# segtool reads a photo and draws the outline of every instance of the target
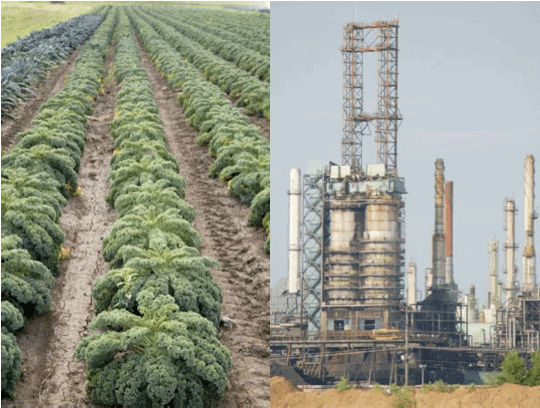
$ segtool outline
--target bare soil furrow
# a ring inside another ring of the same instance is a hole
[[[109,123],[113,119],[116,88],[114,84],[108,84],[103,95],[98,98],[94,106],[94,115],[89,118],[86,145],[82,158],[78,181],[82,191],[80,197],[72,197],[62,209],[60,224],[65,234],[64,248],[70,248],[70,256],[62,263],[61,274],[57,277],[52,294],[51,310],[45,315],[30,320],[27,329],[18,339],[23,355],[23,376],[18,386],[16,399],[12,402],[1,402],[8,407],[93,407],[86,402],[85,390],[86,384],[86,366],[84,362],[74,359],[73,355],[76,345],[87,332],[87,326],[94,315],[91,288],[95,280],[106,273],[108,267],[102,257],[102,239],[109,231],[116,218],[116,211],[104,201],[110,186],[108,179],[113,141],[108,133]],[[112,47],[106,65],[108,71],[112,61]]]
[[[47,75],[44,81],[34,87],[33,91],[35,96],[29,95],[26,101],[21,100],[18,106],[10,113],[16,119],[6,118],[2,118],[1,141],[1,145],[5,153],[9,152],[18,141],[15,136],[22,131],[28,130],[31,126],[31,121],[37,116],[39,108],[43,103],[56,93],[64,88],[66,81],[66,77],[72,73],[74,68],[76,59],[79,53],[79,47],[71,55],[67,60],[61,63],[50,72]]]
[[[266,235],[263,230],[246,226],[249,208],[231,195],[224,184],[215,179],[208,179],[208,172],[213,160],[207,153],[207,148],[195,145],[198,132],[186,122],[182,109],[176,103],[176,93],[168,87],[166,82],[157,71],[141,46],[142,64],[147,72],[165,130],[167,143],[179,163],[180,173],[186,178],[186,201],[195,207],[197,218],[192,225],[200,234],[203,242],[200,248],[201,255],[213,257],[221,263],[221,269],[213,271],[214,278],[222,288],[223,294],[222,315],[235,321],[235,327],[221,329],[221,340],[232,352],[233,364],[227,390],[219,407],[269,407],[269,257],[263,251]]]
[[[265,117],[259,117],[255,115],[248,115],[246,109],[242,107],[238,106],[238,101],[233,101],[229,94],[228,99],[230,100],[234,107],[241,109],[244,114],[248,117],[250,124],[254,125],[258,127],[261,134],[270,142],[270,120]]]

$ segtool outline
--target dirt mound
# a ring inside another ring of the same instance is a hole
[[[464,385],[452,393],[428,392],[424,393],[417,389],[414,397],[418,404],[418,408],[524,408],[540,408],[540,386],[530,387],[511,384],[507,384],[496,388],[477,388],[473,391]],[[294,385],[282,377],[273,377],[270,382],[271,406],[277,408],[293,407],[300,408],[322,407],[327,408],[365,407],[392,408],[396,398],[377,390],[357,390],[339,391],[335,389],[322,392],[303,392]]]
[[[431,392],[426,394],[418,393],[416,395],[419,407],[431,407],[458,408],[462,407],[473,408],[478,408],[482,407],[489,408],[512,408],[516,407],[523,408],[540,408],[540,387],[531,387],[512,384],[506,384],[502,386],[494,388],[478,388],[475,390],[471,390],[467,387],[460,387],[460,389],[452,393],[435,393]]]

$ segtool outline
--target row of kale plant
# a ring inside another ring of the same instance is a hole
[[[238,10],[192,8],[181,6],[173,7],[167,6],[167,10],[180,13],[188,19],[191,23],[203,28],[208,32],[217,35],[221,38],[231,41],[258,52],[262,55],[270,57],[270,17],[267,13],[236,11]]]
[[[32,95],[31,87],[44,79],[46,73],[63,60],[67,59],[73,50],[85,42],[102,22],[111,6],[102,6],[93,14],[86,14],[60,23],[54,27],[32,32],[31,34],[8,45],[1,50],[1,116],[14,118],[9,112],[15,107],[20,99],[24,99],[26,95]]]
[[[75,357],[87,361],[88,377],[87,394],[97,404],[130,407],[206,407],[224,392],[232,363],[229,350],[218,341],[217,330],[220,320],[221,290],[212,277],[210,268],[220,267],[214,259],[199,256],[198,248],[202,240],[190,224],[195,218],[195,209],[184,201],[184,178],[179,175],[177,162],[167,149],[163,129],[148,79],[140,64],[140,56],[129,21],[122,10],[116,37],[115,72],[120,88],[116,98],[115,118],[111,123],[115,152],[111,161],[111,178],[114,182],[106,199],[117,209],[118,217],[109,235],[103,240],[103,254],[111,269],[107,274],[96,281],[92,289],[97,315],[88,327],[100,331],[83,338],[76,348]]]
[[[229,94],[232,99],[238,99],[238,106],[246,106],[247,113],[251,115],[256,114],[270,119],[270,82],[261,81],[233,64],[219,57],[195,41],[190,39],[176,30],[160,18],[155,18],[143,12],[138,8],[134,8],[139,19],[144,19],[184,58],[190,62],[201,71],[205,78],[220,87],[221,91]]]
[[[263,55],[244,46],[221,37],[221,33],[211,34],[206,31],[206,27],[197,27],[181,12],[174,13],[174,8],[170,11],[162,10],[158,13],[156,8],[150,8],[146,7],[144,12],[157,18],[173,27],[182,34],[200,44],[204,47],[225,60],[232,62],[241,69],[260,79],[270,81],[270,57]]]
[[[210,177],[217,177],[228,184],[229,190],[244,203],[250,205],[251,209],[248,221],[250,225],[263,227],[269,232],[270,218],[270,144],[260,133],[257,127],[249,124],[248,118],[238,109],[233,107],[228,99],[223,96],[219,88],[203,78],[199,70],[183,58],[146,22],[139,15],[131,14],[132,18],[144,47],[149,53],[157,68],[168,81],[171,87],[181,89],[177,102],[183,106],[186,118],[200,133],[198,143],[209,145],[209,154],[216,159],[210,170]],[[270,234],[268,234],[265,249],[269,253]]]
[[[1,170],[1,236],[1,288],[2,310],[1,316],[2,348],[2,396],[13,396],[21,368],[21,353],[13,333],[23,329],[27,317],[45,312],[49,309],[51,298],[50,291],[54,284],[53,275],[59,274],[59,255],[64,236],[58,222],[61,205],[66,203],[69,193],[77,190],[77,176],[86,135],[86,116],[92,112],[92,105],[97,95],[104,69],[104,62],[114,29],[115,15],[110,11],[102,24],[81,50],[72,73],[64,89],[56,94],[40,107],[40,112],[32,122],[35,127],[18,135],[20,141],[9,154],[2,157]]]

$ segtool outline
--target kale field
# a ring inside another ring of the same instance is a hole
[[[257,407],[270,405],[269,375],[270,73],[270,14],[178,3],[109,5],[102,4],[93,11],[15,41],[2,49],[1,263],[2,270],[2,407]]]

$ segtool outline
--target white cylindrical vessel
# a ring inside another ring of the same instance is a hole
[[[488,306],[489,309],[493,304],[497,309],[500,305],[501,299],[500,297],[498,281],[498,242],[495,240],[489,242],[489,282],[490,294],[491,294]]]
[[[410,306],[416,304],[416,290],[417,266],[415,262],[410,262],[407,271],[407,304]]]
[[[290,188],[288,192],[290,198],[289,209],[290,210],[289,217],[289,293],[297,293],[299,289],[298,280],[300,275],[301,257],[301,199],[302,195],[301,190],[301,172],[299,168],[292,168],[290,171]]]
[[[505,252],[506,256],[506,300],[508,300],[515,297],[516,288],[516,284],[515,280],[516,276],[515,257],[515,201],[507,198],[505,202],[506,222],[505,228],[506,232]]]

